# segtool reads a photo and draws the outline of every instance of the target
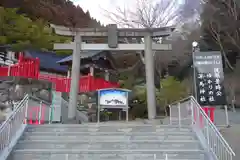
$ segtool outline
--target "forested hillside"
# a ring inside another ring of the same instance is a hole
[[[6,8],[19,8],[19,12],[25,14],[33,20],[36,20],[40,18],[45,20],[51,23],[67,26],[76,27],[91,27],[100,26],[100,22],[98,22],[90,16],[89,12],[85,13],[80,6],[75,6],[71,1],[67,0],[1,0],[0,2],[0,6],[2,6]]]
[[[68,38],[60,36],[55,35],[52,31],[48,24],[50,23],[72,27],[98,27],[102,25],[90,16],[89,12],[85,13],[81,7],[74,5],[71,1],[67,0],[0,0],[0,45],[11,45],[13,49],[20,51],[26,49],[42,49],[53,50],[53,43],[66,42]],[[70,52],[63,52],[68,54]]]

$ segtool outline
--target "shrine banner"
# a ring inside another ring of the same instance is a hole
[[[197,99],[197,100],[201,106],[211,106],[222,105],[226,105],[226,99],[223,82],[224,80],[224,74],[223,69],[221,52],[217,51],[210,51],[208,52],[195,52],[193,55],[193,61],[195,73],[195,95]]]

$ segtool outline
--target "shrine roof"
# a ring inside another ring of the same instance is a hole
[[[81,59],[90,58],[95,56],[101,53],[103,51],[82,51],[80,55]],[[72,61],[73,56],[71,55],[69,56],[64,58],[56,62],[56,63],[60,63],[58,64],[68,62]]]
[[[58,61],[62,59],[67,56],[59,55],[55,55],[57,54],[53,52],[41,51],[25,51],[26,55],[24,56],[35,58],[39,58],[40,60],[40,68],[48,70],[54,70],[60,72],[67,72],[67,66],[61,66],[60,64],[56,63]]]

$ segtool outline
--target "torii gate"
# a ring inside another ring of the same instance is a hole
[[[104,28],[76,28],[72,29],[61,26],[51,25],[55,30],[56,34],[61,35],[74,37],[74,42],[67,44],[54,44],[54,49],[59,50],[73,50],[73,58],[71,76],[70,101],[69,101],[68,116],[69,120],[74,120],[76,116],[76,112],[79,80],[80,61],[80,57],[81,51],[88,50],[100,50],[123,51],[123,50],[130,51],[138,51],[145,50],[145,67],[146,77],[147,99],[148,115],[148,119],[154,119],[156,116],[156,99],[155,95],[154,74],[154,67],[153,50],[171,50],[171,44],[156,44],[152,42],[152,38],[157,37],[165,37],[170,35],[174,29],[173,27],[155,28],[146,29],[142,28],[117,28],[117,24],[111,24]],[[108,38],[108,44],[90,43],[82,43],[84,38],[88,38],[90,37],[104,37]],[[127,44],[118,44],[118,38],[127,38],[144,38],[144,44],[133,43]]]

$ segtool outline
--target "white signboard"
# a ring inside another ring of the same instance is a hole
[[[117,89],[111,89],[107,90],[100,90],[99,93],[99,105],[104,106],[127,106],[128,104],[128,92],[123,90]]]

